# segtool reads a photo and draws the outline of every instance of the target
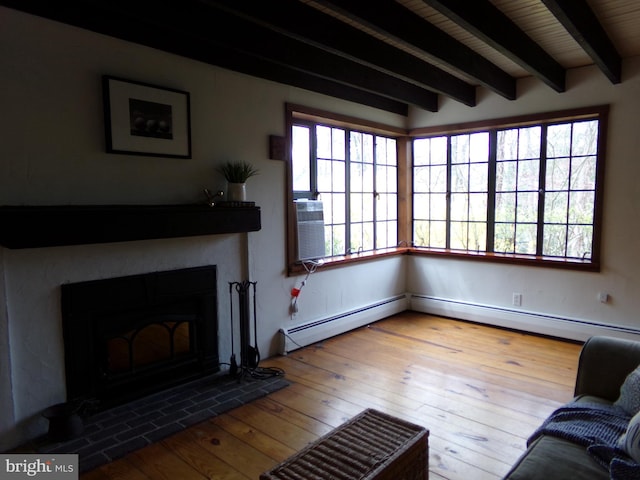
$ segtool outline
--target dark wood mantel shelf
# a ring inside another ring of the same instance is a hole
[[[129,241],[257,231],[261,229],[260,208],[253,206],[243,206],[171,205],[102,205],[92,206],[0,206],[0,245],[13,249],[118,242]]]

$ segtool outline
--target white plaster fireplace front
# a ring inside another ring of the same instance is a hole
[[[171,270],[215,264],[218,276],[219,350],[220,358],[228,358],[231,352],[229,323],[224,316],[229,311],[228,300],[224,287],[230,282],[245,278],[247,274],[247,233],[240,233],[101,244],[21,249],[16,250],[0,248],[1,273],[0,278],[0,305],[4,306],[0,316],[0,397],[3,407],[0,411],[0,449],[10,449],[45,432],[49,424],[40,414],[46,407],[66,401],[64,350],[60,292],[62,284],[167,270]]]

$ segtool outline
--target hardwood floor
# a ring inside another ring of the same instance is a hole
[[[405,312],[372,325],[294,352],[285,357],[276,357],[263,361],[260,366],[282,367],[292,385],[269,396],[198,425],[81,476],[81,480],[150,479],[184,480],[195,479],[257,479],[261,473],[366,408],[375,408],[424,426],[430,430],[430,479],[469,480],[500,479],[524,450],[526,440],[548,414],[572,397],[580,344],[552,339],[417,313]]]

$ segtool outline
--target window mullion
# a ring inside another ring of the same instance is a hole
[[[445,245],[447,249],[451,249],[451,187],[452,165],[452,135],[448,135],[447,138],[448,145],[447,150],[447,157],[446,164],[447,162],[446,187],[446,241]]]
[[[377,139],[375,135],[373,138],[373,155],[372,162],[373,160],[372,168],[373,182],[372,187],[373,221],[374,226],[373,231],[373,248],[375,249],[378,243],[377,240],[377,230],[376,226],[377,212],[377,201],[376,197],[377,185],[377,143]]]
[[[318,165],[317,132],[317,125],[313,125],[313,134],[310,135],[310,156],[311,162],[310,169],[311,183],[310,187],[311,191],[311,199],[317,200],[319,195],[318,186],[318,177],[317,179],[318,172],[317,163]]]
[[[543,256],[544,236],[545,194],[546,184],[547,150],[547,137],[548,125],[542,125],[541,135],[539,175],[538,192],[539,192],[538,199],[537,237],[536,251],[536,255]]]
[[[496,177],[497,171],[497,129],[493,129],[489,131],[489,158],[487,212],[487,225],[486,252],[494,252],[495,226],[495,215],[496,187],[497,181]]]
[[[345,143],[345,190],[344,194],[345,198],[345,254],[350,253],[352,241],[351,240],[351,171],[351,140],[352,142],[351,130],[347,128],[345,131],[345,136],[347,140]]]
[[[566,214],[565,222],[566,222],[564,249],[564,256],[567,256],[569,252],[569,237],[570,223],[569,225],[570,215],[571,202],[572,186],[571,181],[573,169],[573,161],[574,144],[573,146],[574,138],[574,133],[575,125],[576,124],[572,123],[570,128],[571,130],[569,142],[569,158],[568,181],[567,185]]]

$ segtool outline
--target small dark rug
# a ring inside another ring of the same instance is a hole
[[[79,453],[79,471],[84,472],[122,457],[131,452],[146,446],[203,421],[221,414],[288,386],[289,382],[281,375],[256,378],[245,374],[240,380],[227,375],[200,379],[91,416],[84,420],[84,430],[82,436],[66,442],[51,443],[44,437],[37,442],[36,448],[39,453]]]

